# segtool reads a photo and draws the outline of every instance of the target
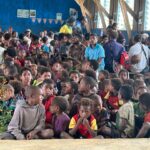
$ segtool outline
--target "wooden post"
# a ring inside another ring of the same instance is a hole
[[[84,3],[85,0],[75,0],[78,5],[79,5],[83,16],[85,17],[88,16],[91,20],[92,18],[92,16],[90,12],[85,8]],[[88,22],[86,24],[86,29],[89,33],[91,31],[90,28],[90,26]]]
[[[100,5],[101,4],[101,0],[93,0],[96,5],[98,9],[98,13],[99,12],[102,23],[103,29],[104,27],[104,32],[106,32],[106,25],[104,17],[103,12]]]
[[[122,12],[125,23],[126,28],[128,35],[129,40],[131,37],[131,29],[128,17],[127,12],[126,6],[124,0],[119,0]]]
[[[130,13],[135,20],[137,23],[138,21],[138,16],[130,7],[127,3],[128,2],[124,1],[127,11]]]

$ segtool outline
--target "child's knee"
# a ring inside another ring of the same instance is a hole
[[[48,129],[44,130],[40,132],[40,137],[42,138],[46,138],[44,139],[49,138],[50,138],[54,136],[54,131],[51,129]]]

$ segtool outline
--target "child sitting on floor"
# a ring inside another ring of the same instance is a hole
[[[123,105],[119,108],[116,119],[116,124],[113,124],[112,122],[111,128],[105,127],[103,128],[103,132],[105,132],[105,134],[111,136],[113,138],[130,138],[134,136],[134,126],[135,128],[134,121],[134,111],[132,102],[130,101],[132,97],[133,93],[133,89],[132,87],[128,85],[125,85],[121,87],[119,91],[118,98],[123,100]]]
[[[60,138],[62,137],[62,133],[65,134],[65,133],[68,129],[68,124],[69,126],[70,119],[66,113],[64,112],[67,110],[68,104],[65,98],[61,96],[56,96],[53,101],[50,107],[50,110],[53,115],[52,122],[52,128],[50,129],[46,129],[42,131],[41,131],[39,135],[44,139],[56,138]]]
[[[38,87],[28,86],[25,92],[26,99],[26,103],[25,100],[23,104],[19,103],[16,107],[14,114],[10,123],[9,123],[7,132],[6,132],[0,136],[0,139],[12,139],[23,140],[27,139],[30,140],[36,138],[39,131],[40,131],[44,128],[45,120],[45,113],[44,108],[43,106],[39,104],[41,100],[41,92],[39,88]]]
[[[74,137],[75,138],[94,138],[97,134],[97,125],[95,117],[92,114],[92,101],[90,99],[86,98],[82,98],[79,106],[79,113],[78,113],[74,116],[72,118],[69,125],[70,132],[69,130],[70,135]]]
[[[46,120],[45,119],[46,123],[46,128],[49,127],[52,122],[52,113],[50,111],[50,109],[49,109],[52,104],[53,101],[55,97],[54,86],[54,81],[50,79],[47,79],[43,81],[42,88],[44,98],[43,101],[43,105],[45,106],[45,110]]]
[[[140,105],[145,113],[144,122],[139,132],[136,137],[139,138],[150,137],[150,131],[149,133],[150,129],[150,93],[145,93],[141,95],[139,99],[140,103]]]

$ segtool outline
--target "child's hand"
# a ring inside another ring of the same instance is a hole
[[[83,120],[83,126],[84,124],[87,128],[89,125],[89,123],[87,119],[85,117]]]
[[[26,135],[26,139],[29,140],[33,139],[34,135],[35,137],[35,133],[36,132],[32,131],[30,132]]]
[[[83,118],[79,118],[77,122],[78,125],[82,124],[83,120]]]

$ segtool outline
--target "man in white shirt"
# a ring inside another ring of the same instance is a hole
[[[136,56],[135,55],[140,57],[140,59],[139,63],[135,64],[132,64],[131,71],[131,72],[136,73],[134,72],[139,73],[141,73],[148,65],[149,67],[148,61],[150,57],[150,49],[148,48],[149,47],[141,43],[142,41],[142,36],[140,35],[136,35],[134,39],[135,43],[129,50],[129,56],[131,61],[132,56]],[[145,54],[144,52],[145,50]]]

